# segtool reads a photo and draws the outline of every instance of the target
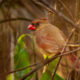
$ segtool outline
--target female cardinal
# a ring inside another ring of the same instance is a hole
[[[32,30],[33,31],[34,39],[35,42],[37,46],[37,49],[41,51],[40,52],[44,55],[45,54],[49,56],[52,55],[59,53],[60,53],[65,43],[66,38],[62,31],[55,26],[51,24],[45,19],[42,19],[34,21],[33,20],[32,24],[30,24],[27,28],[28,30]],[[73,64],[76,62],[77,58],[78,57],[73,54],[69,54],[68,57],[72,65]],[[78,61],[75,67],[76,70],[79,70],[80,66],[80,61]],[[65,49],[68,51],[69,51],[69,49]]]

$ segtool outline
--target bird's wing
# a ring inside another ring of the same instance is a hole
[[[59,47],[54,38],[55,37],[49,34],[43,30],[40,30],[40,32],[39,30],[35,36],[36,42],[39,47],[48,53],[51,54],[55,53],[59,51]]]

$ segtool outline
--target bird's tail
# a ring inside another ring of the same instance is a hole
[[[76,71],[80,71],[80,60],[76,55],[72,54],[71,55],[70,53],[69,58],[71,65],[74,65],[72,66]]]

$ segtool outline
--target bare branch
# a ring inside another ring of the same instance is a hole
[[[65,20],[67,22],[72,25],[73,28],[76,28],[76,30],[80,31],[80,29],[77,24],[76,24],[69,18],[63,14],[61,12],[56,10],[52,7],[46,2],[42,1],[41,2],[35,1],[36,4],[40,5],[51,12],[54,13]]]
[[[72,14],[70,10],[69,9],[69,5],[68,7],[64,4],[62,0],[58,0],[58,1],[63,7],[67,12],[74,22],[73,14],[72,16]]]
[[[75,52],[80,50],[80,48],[76,48],[78,49],[75,49],[71,51],[65,52],[64,54],[60,54],[58,57],[67,55],[72,54]]]
[[[7,74],[15,73],[16,72],[21,71],[28,68],[33,67],[39,64],[40,63],[34,63],[36,64],[32,64],[28,66],[15,70],[8,73]]]
[[[41,63],[37,65],[36,66],[36,67],[32,69],[29,73],[25,74],[20,80],[23,80],[32,74],[37,71],[41,68],[47,64],[48,64],[55,59],[59,57],[64,56],[69,54],[73,54],[72,53],[77,51],[80,50],[80,48],[77,48],[77,49],[67,52],[65,52],[65,54],[56,55],[51,57],[51,58],[45,60]]]
[[[27,68],[33,67],[41,63],[34,63],[36,64],[32,64],[23,68],[18,69],[10,72],[6,74],[16,73],[15,72],[21,71]],[[67,55],[75,52],[79,50],[80,50],[80,48],[77,48],[77,49],[67,52],[66,52],[63,54],[58,55],[56,58],[58,57]]]
[[[3,5],[7,0],[2,0],[0,3],[0,9]]]
[[[76,30],[74,29],[73,28],[67,39],[61,52],[61,54],[64,54],[66,48],[68,43],[70,40],[72,36],[74,31]],[[53,80],[53,79],[58,68],[60,62],[62,58],[62,55],[59,59],[54,71],[53,70],[52,79]]]
[[[23,21],[27,21],[31,22],[32,20],[33,19],[23,18],[10,18],[12,19],[8,19],[0,20],[0,24],[11,21],[17,21],[18,20]]]

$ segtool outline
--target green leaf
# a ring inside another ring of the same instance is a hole
[[[12,80],[13,76],[12,78],[13,75],[9,74],[11,75],[8,75],[6,80]]]
[[[57,74],[56,73],[54,79],[57,80],[65,80],[62,78]]]
[[[21,68],[25,67],[26,66],[30,65],[28,53],[27,53],[25,48],[24,47],[25,43],[24,45],[24,40],[22,39],[26,36],[30,36],[28,34],[24,34],[19,37],[17,43],[18,41],[18,43],[15,48],[14,55],[14,68],[15,70]],[[29,69],[31,68],[28,68],[26,69],[15,73],[15,79],[18,80],[24,75],[31,70]],[[26,80],[30,80],[32,77],[33,76],[29,76]]]
[[[44,72],[40,80],[51,80],[51,76],[47,74],[49,73],[45,72]]]
[[[55,69],[56,64],[58,60],[59,59],[56,59],[54,60],[47,65],[47,67],[46,72],[43,73],[41,79],[39,80],[51,80],[53,70]],[[63,80],[65,79],[61,78],[56,72],[54,79],[55,80]]]
[[[44,72],[40,80],[51,80],[51,76],[48,72]],[[62,78],[57,74],[55,74],[54,80],[65,80]]]
[[[27,34],[23,34],[18,38],[17,42],[20,43],[21,40],[22,42],[22,40],[26,35],[27,37]]]
[[[50,72],[51,74],[53,71],[53,70],[56,66],[58,59],[56,59],[54,60],[48,64],[47,68]]]

